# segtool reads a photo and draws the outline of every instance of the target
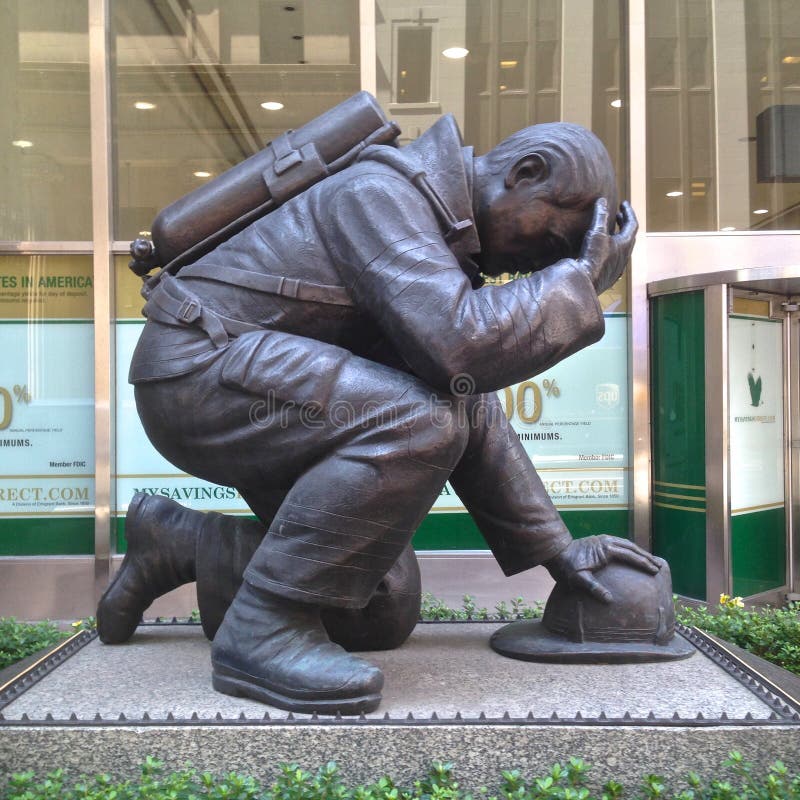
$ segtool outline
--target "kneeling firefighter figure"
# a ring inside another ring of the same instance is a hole
[[[126,519],[127,556],[97,609],[99,636],[107,644],[128,640],[153,598],[196,579],[202,622],[211,645],[214,688],[296,711],[353,714],[374,710],[380,702],[383,676],[378,668],[348,651],[398,647],[417,621],[421,581],[410,539],[449,479],[507,576],[543,563],[556,579],[607,604],[612,595],[592,573],[615,561],[655,575],[664,563],[627,541],[604,535],[573,541],[500,405],[495,392],[544,370],[603,336],[604,320],[597,296],[619,279],[632,249],[638,223],[627,202],[616,214],[615,174],[604,147],[592,133],[574,124],[546,124],[523,129],[482,157],[463,146],[456,122],[446,115],[409,146],[396,147],[397,128],[386,120],[372,97],[362,92],[165,209],[153,225],[154,253],[145,242],[134,242],[132,267],[142,275],[158,264],[167,265],[144,283],[146,323],[129,370],[143,427],[156,449],[181,470],[211,482],[236,487],[259,521],[189,510],[165,498],[136,495]],[[503,285],[484,286],[481,274],[531,273]]]

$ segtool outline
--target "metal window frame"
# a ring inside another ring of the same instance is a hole
[[[89,0],[90,118],[92,175],[94,315],[95,445],[95,473],[94,584],[95,596],[98,600],[110,577],[112,515],[114,507],[114,385],[115,381],[114,302],[114,278],[111,247],[112,226],[113,180],[111,122],[111,83],[108,39],[110,27],[110,0]]]

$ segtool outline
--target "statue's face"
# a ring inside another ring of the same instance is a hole
[[[583,238],[591,223],[593,214],[593,202],[581,209],[561,208],[548,201],[547,197],[537,197],[539,187],[533,181],[525,180],[510,186],[505,185],[483,198],[477,209],[478,232],[481,243],[481,253],[477,260],[483,273],[490,276],[508,272],[527,272],[536,271],[550,265],[563,258],[575,258],[580,254]]]

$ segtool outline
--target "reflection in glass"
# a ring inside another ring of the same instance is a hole
[[[619,0],[464,0],[414,9],[398,0],[376,0],[377,98],[403,130],[402,143],[415,139],[443,113],[453,113],[466,141],[482,154],[513,132],[530,124],[563,120],[577,122],[593,129],[603,140],[612,155],[623,192],[627,186],[626,85],[622,69],[624,55]],[[443,53],[457,46],[467,51],[463,58],[447,58]]]
[[[0,5],[0,174],[0,240],[15,241],[88,240],[92,238],[89,112],[89,66],[88,13],[86,0],[4,0]]]
[[[745,3],[745,16],[748,71],[747,93],[750,126],[748,133],[750,163],[749,226],[758,229],[800,229],[800,4],[786,0],[762,0],[762,3]]]
[[[159,209],[262,148],[265,143],[284,131],[298,127],[359,90],[358,0],[292,0],[183,0],[172,2],[133,3],[117,0],[112,5],[112,39],[116,65],[113,82],[115,153],[115,239],[131,239],[148,229]]]
[[[791,0],[669,0],[647,3],[648,229],[655,231],[727,231],[757,229],[797,229],[800,225],[800,4]]]
[[[711,64],[713,44],[711,26],[711,0],[672,0],[646,4],[647,40],[647,60],[648,224],[651,231],[714,230],[716,226],[716,163],[714,120],[714,89]]]
[[[397,67],[395,80],[396,88],[396,103],[427,103],[430,99],[431,75],[431,55],[432,33],[431,27],[422,25],[400,27],[397,31]]]

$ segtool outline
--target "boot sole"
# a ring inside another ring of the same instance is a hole
[[[289,696],[255,682],[252,677],[231,668],[213,665],[212,684],[215,690],[230,696],[250,698],[278,708],[295,712],[334,715],[357,715],[374,711],[379,705],[382,697],[380,693],[335,699],[300,699]]]

